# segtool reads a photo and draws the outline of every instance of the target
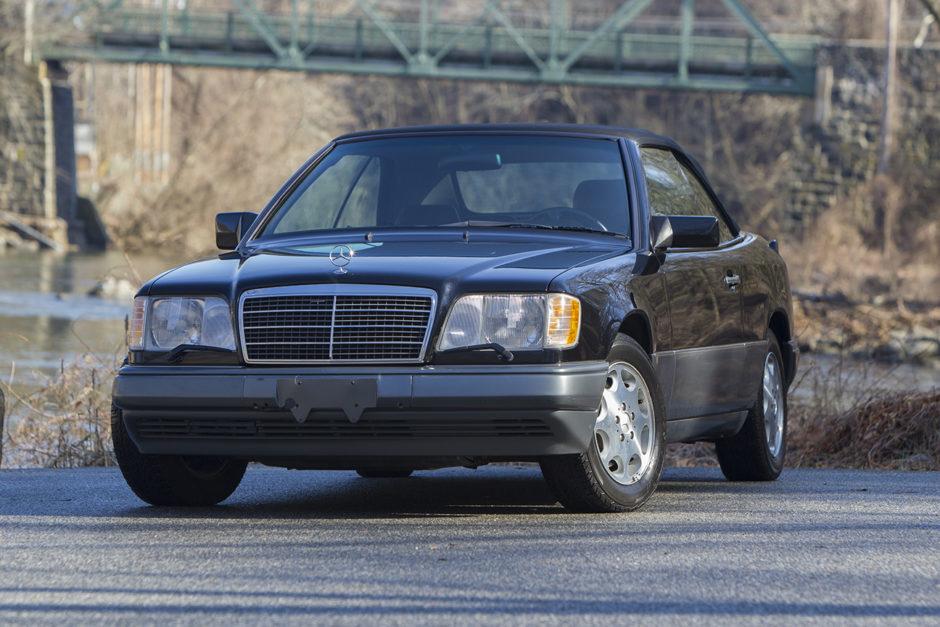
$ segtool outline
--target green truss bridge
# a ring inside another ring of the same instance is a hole
[[[813,96],[817,40],[803,36],[770,36],[738,0],[721,0],[727,13],[724,28],[716,29],[697,17],[694,0],[634,0],[602,3],[549,0],[530,2],[483,0],[413,0],[382,3],[375,0],[348,0],[328,3],[323,0],[268,0],[260,7],[251,0],[89,0],[67,10],[57,21],[68,26],[35,36],[35,57],[51,61],[95,61],[167,64],[475,80],[529,82],[620,87],[769,93]],[[649,18],[652,9],[674,12],[669,20]]]

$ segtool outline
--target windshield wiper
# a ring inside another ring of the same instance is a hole
[[[177,363],[182,360],[185,353],[190,352],[206,352],[227,353],[232,354],[236,351],[216,346],[193,344],[180,344],[167,353],[165,358],[168,363]]]
[[[586,232],[617,236],[621,234],[600,229],[594,229],[589,227],[539,224],[534,223],[514,222],[486,221],[484,220],[469,220],[458,222],[445,224],[440,226],[488,227],[497,228],[527,228],[551,230]]]
[[[617,233],[600,229],[596,229],[588,227],[572,226],[559,226],[537,225],[528,225],[537,228],[541,228],[553,230],[558,230],[571,231],[597,233],[608,235],[620,235]]]
[[[455,352],[477,351],[486,350],[492,350],[499,354],[501,358],[507,362],[511,362],[514,358],[514,354],[499,343],[492,342],[490,343],[480,344],[453,348],[442,351],[437,351],[437,354],[445,354]]]
[[[461,221],[439,225],[446,227],[498,227],[518,227],[535,226],[530,224],[510,222],[500,221],[478,220],[463,220]]]

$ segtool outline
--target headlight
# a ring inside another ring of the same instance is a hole
[[[216,297],[136,297],[129,331],[129,347],[134,350],[168,351],[181,344],[194,344],[220,347],[231,350],[236,349],[229,305],[224,299]]]
[[[535,350],[545,348],[570,348],[577,344],[580,327],[580,303],[577,298],[564,294],[479,294],[460,297],[453,305],[446,321],[439,345],[439,351],[482,344],[497,343],[509,350]]]

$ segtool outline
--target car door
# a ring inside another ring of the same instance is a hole
[[[748,403],[738,377],[744,365],[741,292],[739,288],[742,263],[741,244],[732,227],[713,204],[707,192],[692,170],[681,163],[670,149],[646,147],[641,149],[651,213],[667,215],[713,215],[718,218],[721,242],[717,248],[697,249],[670,248],[664,253],[663,266],[671,323],[670,343],[658,358],[674,362],[671,390],[667,390],[667,416],[671,420],[727,413],[739,410]]]

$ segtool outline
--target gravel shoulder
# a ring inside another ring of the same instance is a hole
[[[757,484],[729,483],[712,468],[670,468],[648,506],[633,514],[570,515],[552,500],[536,467],[499,466],[418,473],[411,479],[367,480],[346,472],[299,472],[250,466],[242,486],[221,507],[173,509],[146,507],[132,495],[116,469],[0,470],[0,623],[127,621],[194,623],[295,622],[362,623],[380,617],[385,624],[450,623],[600,623],[631,616],[671,622],[838,622],[938,624],[940,616],[940,473],[786,469],[778,482]]]

